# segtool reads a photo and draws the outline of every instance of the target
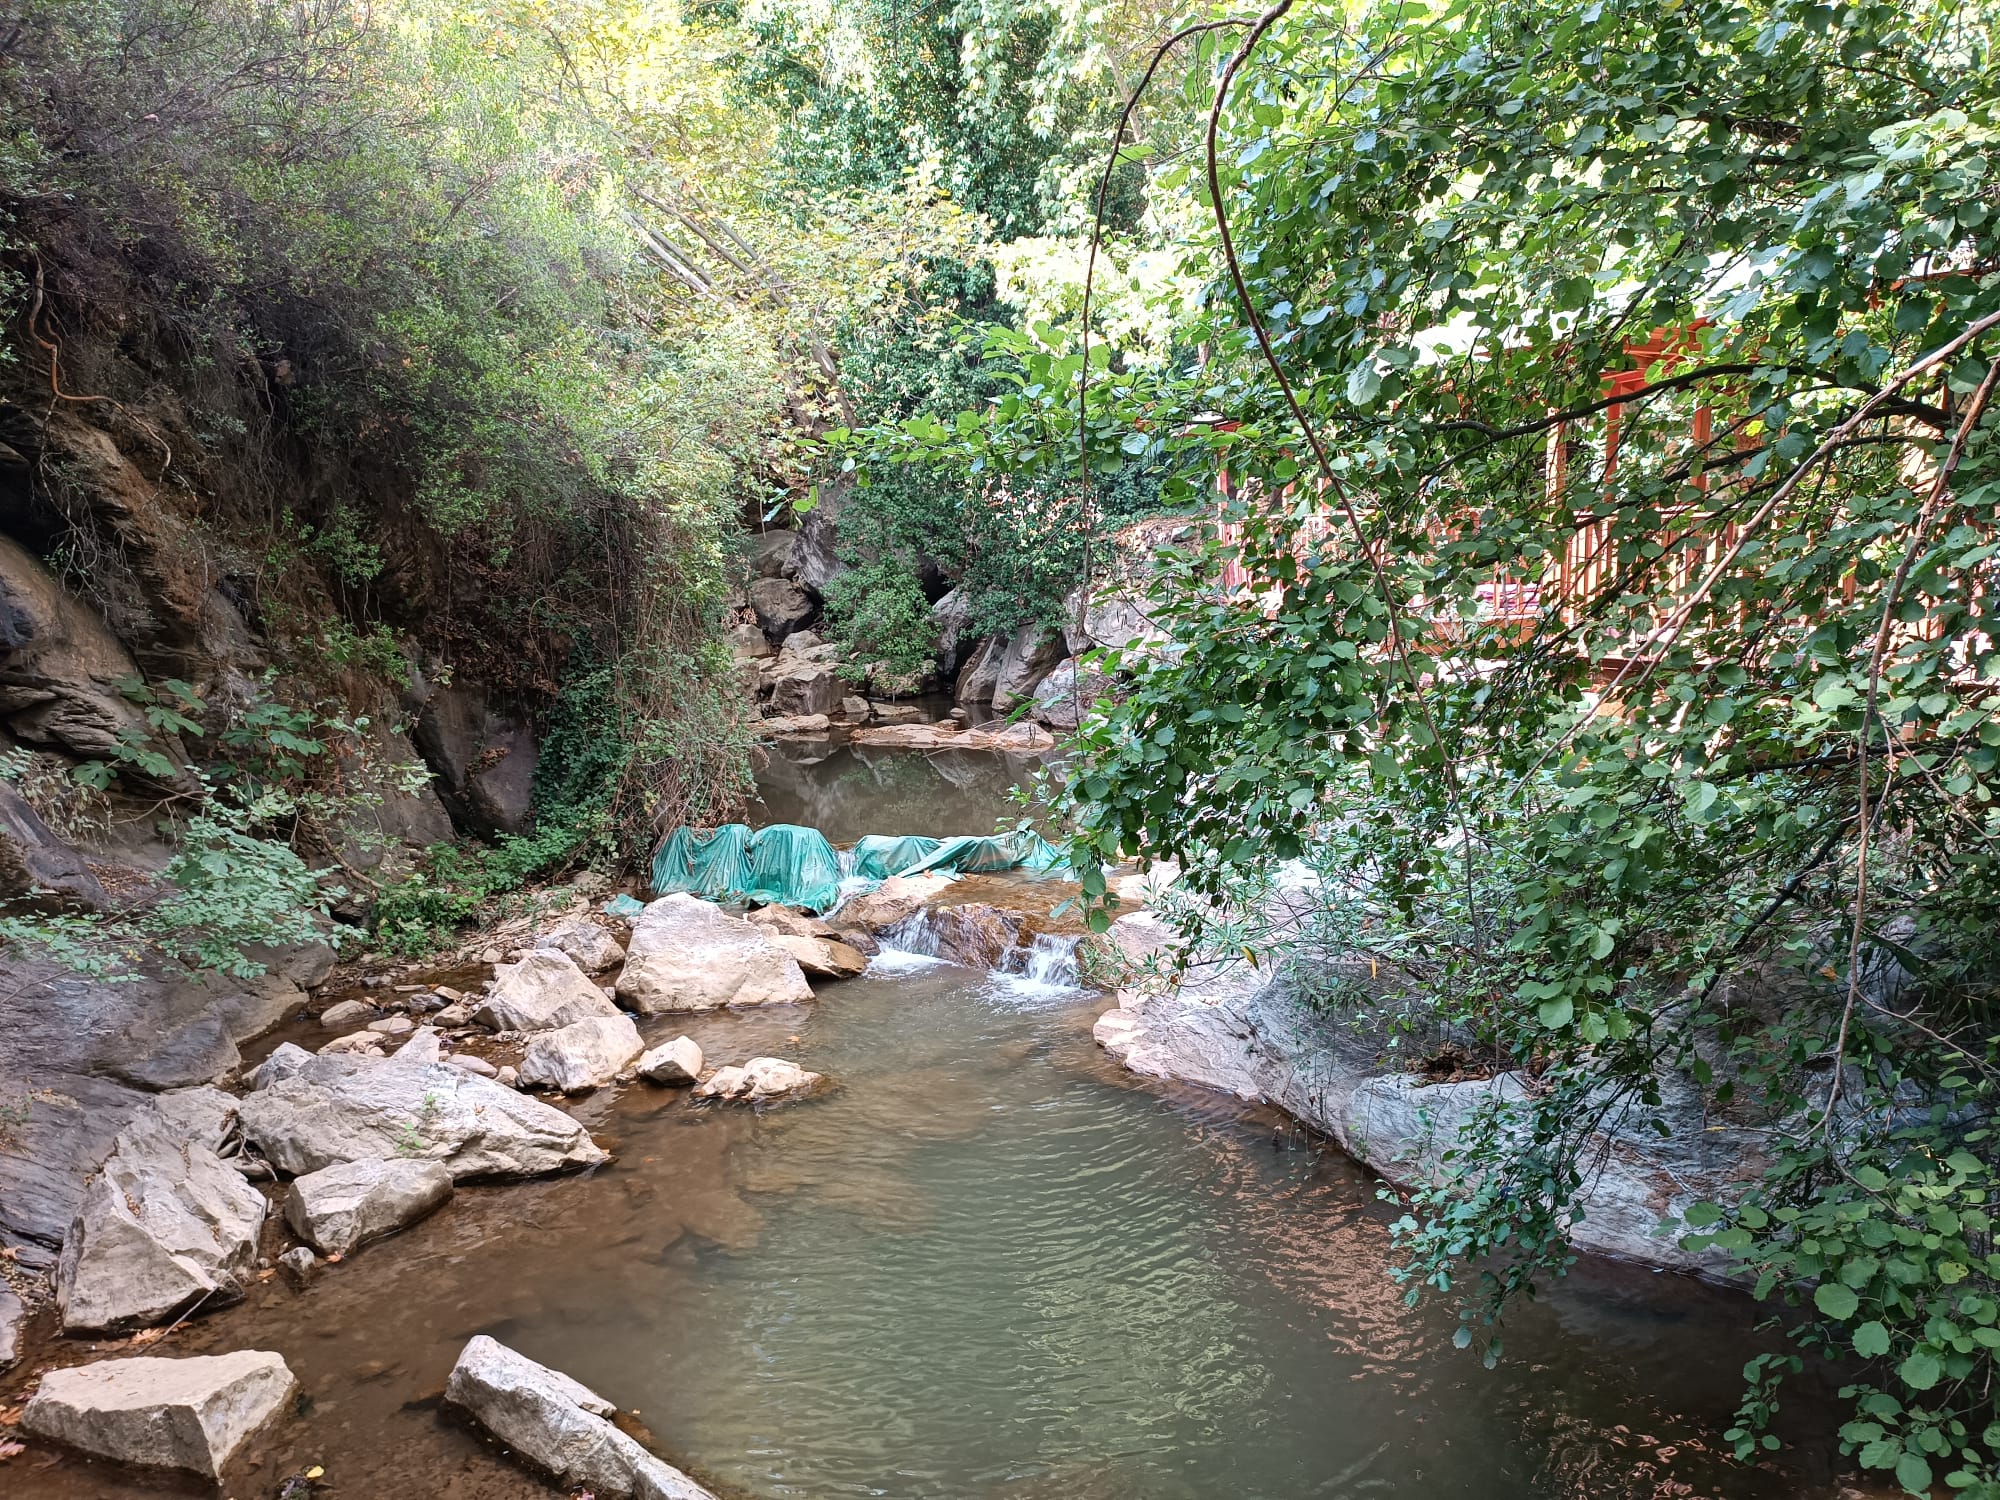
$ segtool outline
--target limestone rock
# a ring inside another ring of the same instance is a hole
[[[596,923],[584,918],[574,918],[559,925],[536,940],[536,948],[559,950],[568,955],[578,968],[588,975],[600,973],[623,961],[623,951],[611,933]]]
[[[278,1257],[278,1269],[295,1289],[303,1290],[317,1272],[320,1264],[319,1259],[309,1247],[301,1245],[286,1251]]]
[[[0,1282],[0,1371],[4,1371],[19,1359],[21,1344],[21,1331],[26,1319],[26,1309],[20,1298],[4,1282]]]
[[[368,1023],[367,1030],[376,1034],[389,1037],[408,1036],[417,1029],[416,1024],[410,1017],[397,1015],[386,1017]]]
[[[525,833],[532,824],[531,791],[538,750],[534,736],[523,719],[490,700],[484,689],[461,677],[447,686],[421,683],[422,706],[414,732],[415,742],[435,774],[436,789],[456,824],[479,834]]]
[[[108,906],[110,899],[82,854],[56,836],[30,804],[9,784],[0,781],[0,899],[14,899],[47,893],[60,897],[68,904],[98,911]]]
[[[246,1089],[253,1092],[267,1087],[298,1072],[314,1055],[294,1043],[281,1043],[261,1064],[246,1075],[243,1081]]]
[[[108,1459],[140,1466],[184,1470],[216,1479],[235,1452],[282,1409],[298,1387],[288,1367],[276,1352],[243,1351],[216,1356],[117,1359],[47,1372],[22,1414],[22,1427],[38,1437]]]
[[[993,708],[996,715],[1005,716],[1032,697],[1035,689],[1068,653],[1061,632],[1039,622],[1021,626],[1007,643],[997,665],[992,693]]]
[[[712,903],[679,892],[649,904],[636,922],[616,991],[621,1002],[642,1014],[715,1009],[720,1007],[805,1002],[813,997],[797,961],[774,941],[765,928],[725,913]]]
[[[1051,749],[1055,742],[1048,730],[1030,721],[994,729],[959,729],[954,722],[873,726],[852,731],[851,741],[855,746],[909,749],[949,749],[1032,754]]]
[[[961,704],[989,704],[993,698],[1004,648],[1003,644],[993,639],[985,639],[975,647],[959,671],[954,688],[954,700]]]
[[[322,1026],[332,1029],[341,1029],[367,1022],[375,1016],[374,1008],[366,1003],[358,1000],[344,1000],[327,1007],[320,1015],[319,1019]]]
[[[65,1240],[56,1275],[56,1295],[66,1333],[120,1330],[161,1322],[195,1304],[216,1305],[239,1297],[255,1262],[257,1238],[265,1216],[265,1199],[217,1153],[218,1135],[234,1129],[235,1111],[226,1095],[200,1089],[138,1111],[119,1134],[111,1154],[88,1184]]]
[[[864,724],[869,721],[873,706],[865,696],[850,694],[842,698],[838,717],[853,724]]]
[[[380,1058],[386,1056],[386,1049],[382,1038],[372,1032],[362,1031],[333,1039],[319,1048],[319,1055],[327,1056],[344,1055],[359,1055]]]
[[[767,928],[775,935],[789,935],[808,938],[836,939],[840,936],[833,926],[821,919],[783,905],[768,905],[748,913],[747,920],[759,926]]]
[[[637,1071],[641,1077],[655,1083],[671,1086],[689,1085],[698,1082],[704,1065],[704,1057],[701,1047],[690,1038],[684,1035],[644,1053],[638,1063]]]
[[[739,663],[753,662],[773,655],[773,648],[761,628],[751,623],[732,627],[727,634],[733,657]]]
[[[368,1241],[386,1236],[422,1219],[442,1205],[454,1192],[451,1173],[436,1161],[400,1159],[352,1160],[300,1176],[289,1187],[284,1204],[284,1217],[298,1235],[323,1254],[344,1255]]]
[[[770,640],[780,641],[810,622],[818,611],[812,598],[800,584],[782,578],[759,578],[750,585],[747,598],[760,627]]]
[[[1024,921],[1020,914],[980,903],[968,903],[949,907],[936,907],[882,935],[887,945],[926,953],[970,968],[993,969],[1001,967],[1008,954],[1020,943]]]
[[[715,1500],[709,1492],[656,1456],[607,1420],[617,1409],[577,1381],[528,1359],[482,1334],[469,1341],[452,1370],[445,1392],[446,1403],[461,1409],[526,1461],[553,1477],[566,1490],[584,1489],[605,1500]]]
[[[802,1096],[811,1092],[823,1079],[822,1075],[805,1069],[792,1061],[771,1057],[756,1057],[741,1065],[720,1068],[693,1091],[695,1098],[755,1102]]]
[[[780,933],[773,939],[793,956],[805,973],[811,976],[833,980],[851,979],[860,975],[866,968],[867,958],[862,954],[842,941]]]
[[[770,713],[774,716],[787,717],[830,715],[840,708],[845,692],[844,684],[831,666],[809,661],[784,659],[771,677]]]
[[[148,1090],[168,1090],[227,1082],[235,1076],[242,1059],[232,1033],[222,1017],[210,1013],[174,1029],[137,1056],[110,1061],[106,1069],[111,1075]]]
[[[910,876],[892,876],[873,891],[850,897],[835,912],[841,926],[878,935],[921,910],[927,902],[947,889],[952,882],[947,875],[933,873]]]
[[[757,730],[760,735],[773,738],[825,738],[831,734],[832,722],[828,715],[822,713],[771,717],[759,720]]]
[[[617,1008],[565,952],[549,949],[530,950],[519,962],[497,967],[492,989],[474,1013],[474,1021],[496,1031],[536,1031],[553,1029],[595,1016],[617,1015]]]
[[[760,578],[787,578],[792,576],[793,555],[798,542],[797,532],[780,530],[767,532],[758,537],[750,557],[752,571]]]
[[[454,1053],[443,1060],[448,1065],[487,1078],[497,1077],[498,1071],[497,1067],[485,1059],[470,1053]]]
[[[299,1176],[342,1162],[410,1157],[443,1163],[455,1181],[478,1177],[526,1177],[597,1165],[608,1159],[577,1120],[500,1084],[441,1063],[401,1066],[395,1061],[321,1054],[293,1075],[244,1098],[241,1108],[244,1133],[280,1171]]]
[[[645,1050],[633,1019],[621,1012],[611,1016],[591,1018],[533,1036],[520,1067],[520,1079],[526,1086],[555,1088],[570,1094],[608,1085]]]

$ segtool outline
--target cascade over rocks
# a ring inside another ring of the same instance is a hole
[[[615,1016],[618,1009],[566,952],[551,948],[530,949],[517,963],[496,966],[492,989],[474,1011],[473,1021],[496,1031],[537,1031],[557,1028],[592,1017]]]
[[[566,1490],[584,1489],[606,1500],[716,1500],[707,1490],[650,1452],[608,1420],[618,1409],[594,1392],[564,1374],[534,1362],[483,1334],[469,1341],[452,1370],[445,1392],[446,1403],[463,1411],[524,1460],[553,1477]]]
[[[625,964],[616,985],[620,1002],[643,1014],[810,1001],[813,994],[796,960],[775,942],[766,928],[726,913],[714,904],[679,892],[650,903],[635,922]]]
[[[182,1470],[216,1479],[240,1447],[283,1409],[298,1387],[282,1356],[271,1352],[243,1351],[221,1355],[178,1358],[141,1357],[109,1360],[46,1373],[22,1414],[22,1427],[38,1437],[111,1460],[146,1467]]]
[[[952,882],[947,875],[932,873],[912,876],[891,876],[872,891],[852,896],[842,903],[835,913],[843,927],[854,928],[870,934],[879,934],[919,912],[932,898],[946,890]]]
[[[412,1158],[440,1162],[457,1182],[476,1177],[528,1177],[598,1165],[609,1159],[579,1123],[563,1112],[494,1081],[446,1064],[321,1054],[292,1073],[240,1101],[244,1134],[279,1171],[298,1176],[344,1162]]]
[[[119,1133],[108,1159],[85,1187],[56,1269],[55,1291],[65,1333],[125,1330],[163,1321],[198,1303],[214,1304],[239,1298],[254,1265],[266,1201],[219,1153],[232,1143],[238,1118],[235,1099],[205,1087],[165,1096],[134,1114]]]

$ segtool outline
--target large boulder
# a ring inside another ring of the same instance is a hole
[[[767,929],[723,912],[718,906],[686,894],[672,894],[648,905],[635,924],[616,992],[621,1002],[642,1014],[715,1009],[722,1007],[805,1002],[813,995],[796,960],[774,941]]]
[[[993,708],[996,715],[1005,716],[1032,698],[1035,688],[1066,657],[1066,645],[1059,630],[1037,622],[1021,626],[1008,641],[997,666],[992,693]]]
[[[609,1159],[579,1123],[566,1114],[499,1083],[446,1064],[321,1054],[292,1074],[240,1101],[244,1135],[282,1172],[301,1176],[342,1162],[410,1158],[440,1162],[456,1181],[479,1177],[527,1177],[597,1165]]]
[[[324,1255],[343,1255],[371,1240],[384,1237],[421,1220],[441,1206],[455,1191],[451,1173],[435,1161],[396,1158],[353,1161],[334,1165],[300,1176],[290,1185],[284,1203],[285,1219],[300,1237]]]
[[[0,1282],[0,1371],[5,1371],[20,1358],[22,1331],[27,1318],[27,1310],[20,1297],[4,1282]]]
[[[242,1351],[220,1355],[179,1358],[134,1357],[47,1372],[21,1415],[22,1427],[37,1437],[104,1458],[138,1466],[182,1470],[217,1480],[235,1451],[284,1408],[298,1386],[281,1355],[260,1351]]]
[[[142,678],[139,665],[98,613],[69,594],[50,571],[13,539],[0,534],[0,724],[23,742],[91,759],[116,760],[130,741],[159,751],[173,768],[160,782],[179,791],[197,790],[180,741],[150,725],[141,706],[126,695],[123,687]]]
[[[817,613],[817,606],[810,594],[797,583],[787,579],[766,577],[755,580],[748,589],[748,601],[760,627],[770,640],[779,641],[810,623]]]
[[[793,559],[799,540],[797,532],[781,530],[764,533],[758,537],[752,548],[749,559],[751,569],[757,577],[768,579],[788,578],[793,576]]]
[[[236,1102],[212,1088],[166,1096],[131,1116],[99,1172],[87,1184],[58,1262],[54,1288],[66,1333],[118,1331],[161,1322],[196,1305],[216,1305],[240,1297],[252,1272],[266,1208],[264,1199],[217,1151],[233,1137]]]
[[[612,1016],[588,1018],[554,1030],[534,1034],[518,1071],[523,1086],[554,1088],[570,1094],[608,1085],[640,1056],[645,1046],[632,1019],[621,1012]]]
[[[823,979],[842,980],[857,977],[866,969],[867,957],[843,941],[778,932],[773,939],[793,956],[807,975]]]
[[[0,901],[47,894],[59,897],[67,904],[98,910],[110,905],[108,896],[82,854],[58,838],[29,803],[10,785],[0,780]]]
[[[694,1090],[695,1098],[754,1103],[808,1095],[823,1081],[823,1075],[808,1070],[789,1060],[772,1057],[756,1057],[741,1065],[720,1068]]]
[[[832,925],[820,918],[809,915],[788,906],[775,904],[762,907],[748,913],[747,920],[759,926],[767,928],[775,935],[788,935],[810,938],[837,939],[841,936]]]
[[[936,668],[944,681],[954,680],[965,657],[975,644],[967,635],[966,629],[971,611],[971,599],[962,588],[954,588],[935,601],[931,607],[932,626],[938,642],[935,654]]]
[[[578,917],[564,922],[536,939],[535,948],[556,950],[566,954],[584,974],[598,974],[622,961],[624,951],[606,928],[586,918]]]
[[[1035,689],[1030,714],[1034,720],[1054,730],[1069,731],[1076,729],[1095,703],[1106,696],[1111,687],[1110,681],[1100,672],[1086,669],[1080,673],[1075,659],[1063,662],[1050,672]]]
[[[711,1493],[650,1452],[608,1420],[617,1409],[581,1383],[525,1357],[482,1334],[469,1341],[450,1374],[444,1401],[469,1415],[507,1447],[569,1491],[584,1490],[604,1500],[715,1500]]]
[[[1003,643],[990,638],[981,641],[972,650],[960,668],[954,686],[955,701],[962,705],[992,703],[1005,648]]]
[[[538,1031],[559,1028],[590,1017],[615,1016],[618,1009],[565,951],[538,948],[530,951],[518,963],[496,966],[492,988],[474,1012],[474,1021],[496,1031]]]
[[[422,703],[413,738],[435,777],[437,791],[454,822],[468,832],[485,835],[525,833],[532,824],[531,791],[538,750],[533,732],[519,715],[491,701],[485,691],[471,682],[455,681],[446,686],[421,681],[412,694]]]
[[[840,708],[846,689],[832,666],[817,662],[781,658],[778,669],[771,677],[770,714],[780,717],[798,717],[814,715],[830,715]]]

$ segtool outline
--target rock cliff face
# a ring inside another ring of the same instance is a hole
[[[1408,1069],[1410,1040],[1394,1046],[1397,1020],[1422,1022],[1421,1006],[1385,1006],[1365,1018],[1329,1015],[1306,1003],[1282,974],[1235,959],[1168,994],[1121,993],[1121,1004],[1098,1021],[1097,1040],[1129,1069],[1144,1076],[1186,1082],[1276,1106],[1336,1140],[1347,1151],[1399,1186],[1429,1179],[1462,1127],[1491,1102],[1522,1099],[1530,1085],[1512,1072],[1473,1081],[1430,1083]],[[1669,1073],[1661,1077],[1661,1107],[1614,1110],[1595,1139],[1573,1243],[1579,1249],[1674,1269],[1720,1274],[1720,1257],[1689,1255],[1661,1225],[1698,1200],[1731,1197],[1765,1165],[1765,1133],[1753,1125],[1709,1116],[1692,1084]]]

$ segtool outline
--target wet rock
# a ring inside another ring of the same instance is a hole
[[[872,706],[868,698],[850,693],[841,700],[839,716],[846,721],[853,724],[864,724],[869,721],[872,711]]]
[[[866,956],[841,941],[781,933],[775,935],[775,941],[795,958],[804,972],[810,976],[832,980],[850,979],[859,976],[866,968]]]
[[[584,918],[575,918],[561,924],[536,940],[535,947],[563,952],[586,974],[600,973],[622,961],[623,950],[610,932],[596,923]]]
[[[555,1088],[569,1094],[608,1085],[645,1050],[633,1019],[621,1012],[612,1016],[587,1019],[533,1036],[520,1067],[520,1080],[528,1086]]]
[[[26,1320],[26,1309],[20,1298],[4,1281],[0,1281],[0,1370],[5,1370],[16,1362],[20,1356],[22,1328]]]
[[[304,1246],[296,1246],[280,1255],[278,1259],[278,1268],[289,1284],[298,1290],[303,1290],[319,1269],[319,1260],[311,1248]]]
[[[1004,716],[1031,699],[1035,689],[1068,653],[1061,631],[1043,624],[1032,623],[1021,627],[1007,643],[997,666],[992,694],[992,704],[996,715]]]
[[[390,1016],[369,1023],[367,1028],[370,1032],[389,1037],[407,1036],[416,1030],[416,1023],[407,1016]]]
[[[709,1492],[650,1452],[608,1420],[617,1408],[573,1379],[528,1359],[483,1334],[470,1340],[452,1370],[444,1401],[468,1414],[502,1443],[568,1490],[587,1490],[601,1500],[715,1500]]]
[[[243,1081],[247,1090],[254,1091],[265,1088],[300,1071],[314,1055],[294,1043],[281,1043],[261,1064],[246,1075]]]
[[[803,1096],[811,1092],[823,1079],[823,1075],[806,1070],[794,1062],[773,1057],[756,1057],[741,1065],[720,1068],[694,1090],[695,1098],[748,1102],[757,1102]]]
[[[768,717],[759,721],[757,728],[759,735],[772,738],[824,738],[831,734],[832,722],[827,714]]]
[[[651,1082],[669,1086],[691,1085],[698,1082],[704,1065],[704,1057],[701,1047],[690,1038],[684,1035],[644,1053],[636,1066],[639,1076]]]
[[[878,934],[910,917],[950,886],[950,878],[941,874],[890,877],[873,891],[850,897],[834,913],[842,927]]]
[[[830,665],[797,659],[782,659],[779,668],[771,677],[770,715],[781,717],[830,715],[839,709],[845,692],[841,679]]]
[[[781,578],[759,578],[752,583],[748,591],[748,601],[760,627],[770,640],[781,641],[810,622],[817,613],[817,606],[809,593],[797,583]]]
[[[452,1173],[435,1161],[396,1158],[354,1161],[327,1167],[295,1179],[284,1200],[284,1217],[300,1237],[325,1255],[344,1255],[362,1244],[400,1230],[436,1211],[453,1193]]]
[[[137,1112],[119,1134],[110,1156],[87,1186],[64,1243],[54,1282],[65,1333],[123,1330],[163,1321],[197,1303],[216,1305],[239,1297],[255,1260],[257,1238],[265,1217],[265,1200],[215,1149],[236,1122],[233,1101],[213,1090],[198,1090]]]
[[[836,939],[840,934],[826,921],[783,905],[768,905],[747,913],[747,920],[774,933],[809,938]]]
[[[274,1352],[244,1351],[216,1356],[116,1359],[47,1373],[22,1414],[22,1427],[38,1437],[114,1461],[148,1467],[184,1470],[215,1479],[243,1443],[280,1412],[298,1387],[283,1358]]]
[[[673,894],[649,904],[634,925],[625,965],[616,986],[619,1001],[642,1014],[714,1009],[719,1007],[805,1002],[813,995],[795,959],[775,943],[767,929],[725,913],[712,903],[684,894]]]
[[[444,1059],[446,1064],[483,1077],[494,1078],[498,1073],[497,1067],[485,1059],[471,1053],[456,1053]]]
[[[921,708],[912,704],[873,702],[871,706],[872,721],[876,724],[886,726],[922,724],[927,722],[927,716]]]
[[[242,1060],[232,1033],[221,1017],[209,1014],[174,1030],[141,1055],[112,1062],[106,1068],[113,1076],[145,1089],[160,1091],[226,1082],[234,1077]]]
[[[81,853],[57,837],[32,807],[11,785],[0,781],[0,900],[50,894],[62,898],[65,904],[101,911],[111,901]]]
[[[880,945],[872,934],[862,929],[854,927],[845,927],[836,930],[835,936],[837,940],[847,945],[865,957],[875,955],[880,949]]]
[[[366,1003],[358,1000],[338,1001],[320,1013],[319,1020],[321,1025],[330,1029],[341,1029],[364,1023],[374,1017],[374,1008]]]
[[[883,935],[891,946],[932,953],[937,957],[972,968],[992,969],[1001,967],[1008,954],[1020,943],[1023,925],[1021,914],[980,903],[968,903],[956,906],[932,908],[919,919],[922,930],[901,926]]]
[[[1140,1018],[1133,1012],[1120,1007],[1106,1011],[1093,1024],[1093,1039],[1116,1058],[1122,1061],[1140,1027]]]
[[[589,1017],[617,1015],[617,1008],[566,953],[554,950],[531,950],[517,963],[497,967],[491,990],[474,1012],[474,1021],[496,1031],[534,1031],[555,1029]]]
[[[441,1063],[414,1065],[321,1054],[297,1073],[241,1101],[244,1134],[284,1173],[301,1175],[343,1162],[406,1157],[442,1162],[455,1181],[476,1177],[527,1177],[596,1165],[608,1158],[579,1123],[567,1115],[502,1085]]]

